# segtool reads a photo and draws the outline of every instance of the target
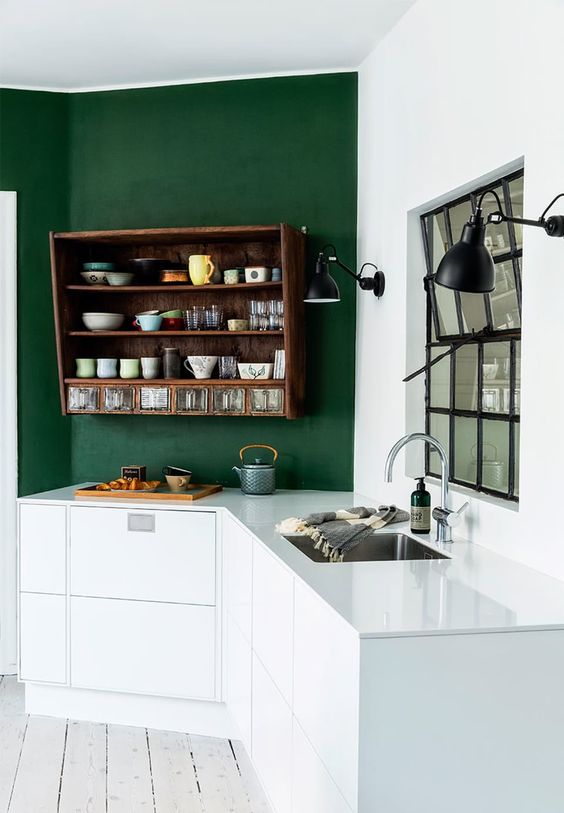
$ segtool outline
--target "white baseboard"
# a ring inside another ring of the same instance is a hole
[[[25,683],[25,708],[27,713],[104,723],[137,726],[162,730],[168,730],[221,738],[233,738],[235,732],[225,703],[178,699],[84,689],[78,689],[40,684]]]

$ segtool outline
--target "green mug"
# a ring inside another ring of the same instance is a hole
[[[90,358],[76,358],[76,374],[77,378],[96,378],[96,359]]]
[[[140,363],[139,359],[120,359],[120,377],[123,379],[136,379],[140,377]]]

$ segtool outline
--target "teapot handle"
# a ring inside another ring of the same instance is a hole
[[[275,463],[278,457],[278,453],[276,449],[268,445],[262,444],[251,444],[241,448],[240,452],[240,456],[241,462],[243,459],[243,455],[246,450],[254,448],[264,448],[269,450],[273,453],[274,457],[273,463]]]

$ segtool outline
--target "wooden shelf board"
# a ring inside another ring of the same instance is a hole
[[[166,228],[100,231],[68,232],[55,232],[52,237],[56,241],[71,241],[87,243],[127,244],[133,246],[140,245],[195,244],[221,242],[259,240],[280,240],[281,224],[274,225],[250,226],[204,227]]]
[[[239,336],[248,336],[271,337],[275,336],[284,337],[284,331],[227,331],[223,330],[201,331],[135,331],[131,330],[125,331],[85,331],[69,331],[66,335],[72,337],[114,337],[129,338],[182,337],[217,336],[228,336],[232,338]]]
[[[188,284],[169,284],[135,285],[121,286],[77,284],[65,285],[66,289],[70,291],[78,291],[84,293],[147,293],[154,292],[189,293],[194,294],[209,291],[237,291],[267,289],[281,289],[282,281],[276,282],[269,281],[260,283],[241,283],[233,285],[219,284],[211,284],[199,286]]]
[[[64,378],[65,384],[77,386],[115,386],[119,385],[130,386],[181,386],[256,387],[266,387],[270,388],[279,387],[284,388],[285,379],[261,379],[257,380],[237,379],[196,379],[192,378],[174,379],[129,379],[115,378],[111,379],[93,378]]]

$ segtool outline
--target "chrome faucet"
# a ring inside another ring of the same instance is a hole
[[[404,436],[397,441],[391,449],[388,455],[385,466],[385,482],[391,482],[394,461],[399,451],[410,442],[416,440],[422,440],[434,448],[439,455],[441,462],[441,506],[433,509],[433,517],[437,522],[437,543],[452,543],[452,528],[459,522],[462,512],[469,506],[468,501],[457,511],[450,511],[447,506],[448,501],[449,465],[447,454],[441,442],[432,436],[421,432],[415,432]]]

